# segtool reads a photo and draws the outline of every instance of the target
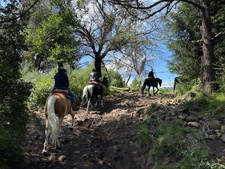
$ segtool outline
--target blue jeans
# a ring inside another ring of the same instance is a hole
[[[68,90],[69,93],[68,93],[71,97],[71,102],[74,102],[75,100],[75,96],[74,95],[69,88],[65,87],[53,87],[53,90],[57,89]]]

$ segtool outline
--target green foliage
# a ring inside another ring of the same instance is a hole
[[[93,67],[91,66],[93,65],[90,65],[85,68],[80,69],[76,70],[75,70],[69,74],[70,84],[70,88],[73,93],[74,93],[75,97],[75,102],[80,103],[81,101],[83,89],[89,82],[89,76],[91,72]]]
[[[191,91],[195,91],[200,89],[200,82],[199,82],[194,79],[193,80],[189,80],[186,82],[181,82],[176,84],[176,88],[175,91],[177,94],[178,95],[183,95]]]
[[[160,109],[160,105],[156,103],[152,103],[147,109],[146,113],[150,115],[152,114],[150,113],[153,113],[158,110]]]
[[[225,104],[224,106],[225,98],[225,94],[223,93],[217,93],[209,94],[201,92],[202,93],[197,93],[197,97],[194,99],[189,101],[189,107],[192,109],[198,110],[198,111],[203,113],[204,114],[209,114],[220,119],[223,119],[225,116]]]
[[[214,116],[214,118],[223,119],[225,116],[225,104],[224,106],[225,98],[225,93],[221,92],[222,93],[208,93],[201,90],[199,91],[190,91],[185,93],[184,95],[177,97],[177,99],[182,98],[183,102],[182,104],[184,104],[188,107],[190,111],[194,111],[199,113],[200,114],[208,114]],[[190,94],[191,96],[193,92],[195,95],[195,97],[190,99]]]
[[[149,155],[153,158],[155,163],[155,167],[158,169],[166,168],[170,169],[174,168],[181,169],[203,169],[207,167],[207,161],[210,154],[208,149],[203,138],[203,137],[199,131],[188,127],[183,127],[179,125],[174,122],[170,122],[162,121],[152,119],[145,122],[150,126],[155,126],[155,129],[151,129],[144,125],[140,127],[139,138],[142,142],[138,143],[151,144],[147,147],[151,147]]]
[[[200,56],[202,55],[201,44],[199,43],[192,43],[202,38],[201,37],[198,21],[199,22],[200,18],[199,15],[199,11],[190,4],[186,3],[182,3],[175,12],[170,12],[170,17],[167,21],[168,34],[166,34],[168,40],[166,44],[169,49],[173,52],[172,56],[172,60],[168,60],[169,68],[172,72],[189,78],[194,79],[200,76],[201,71],[201,67]]]
[[[20,53],[23,49],[24,45],[24,39],[22,31],[24,24],[20,19],[11,21],[9,20],[14,17],[14,13],[21,13],[17,7],[18,5],[16,1],[11,1],[5,6],[7,7],[0,8],[1,20],[8,20],[8,21],[0,25],[1,28],[0,33],[0,70],[1,74],[0,83],[0,145],[0,168],[19,168],[23,162],[22,156],[25,137],[26,131],[26,126],[28,122],[29,117],[27,112],[26,105],[27,100],[30,94],[30,90],[32,86],[30,83],[27,83],[20,79],[21,75],[19,72],[19,69],[22,61],[20,57]]]
[[[137,140],[140,145],[146,147],[148,147],[151,143],[153,139],[153,137],[154,136],[150,135],[150,132],[147,125],[145,124],[144,124],[138,128],[138,140]]]
[[[143,80],[139,79],[134,78],[131,84],[131,90],[141,90],[142,85],[142,81]]]
[[[165,89],[161,88],[163,89],[159,89],[158,93],[166,94],[171,93],[171,91],[174,89],[170,88],[163,88]]]
[[[126,85],[122,78],[122,77],[119,73],[119,72],[111,70],[109,70],[108,73],[109,77],[109,81],[110,85],[117,87],[126,87]]]
[[[224,64],[223,62],[219,64],[217,70],[217,78],[218,76],[217,80],[218,79],[217,81],[220,93],[221,92],[225,92],[225,62]]]
[[[57,68],[54,68],[51,72],[47,73],[41,73],[37,71],[27,71],[27,67],[25,66],[23,67],[25,68],[20,71],[24,73],[23,75],[23,79],[27,82],[31,82],[34,86],[33,90],[32,88],[32,93],[29,98],[29,106],[32,107],[43,107],[45,103],[46,99],[49,95],[54,85],[54,77],[57,72]],[[67,74],[68,74],[70,85],[69,83],[70,90],[74,93],[75,97],[75,102],[80,105],[83,89],[89,82],[89,76],[93,68],[93,65],[87,65],[87,67],[74,70],[70,70],[68,66],[69,65],[64,65],[67,70],[68,70]],[[117,85],[122,85],[122,86],[119,87],[124,87],[123,85],[125,85],[123,82],[121,77],[118,72],[113,72],[111,69],[109,72],[103,71],[103,76],[107,77],[109,80],[109,86],[113,82],[117,83]],[[105,87],[105,95],[109,94],[109,89]]]
[[[220,159],[218,157],[216,163],[215,161],[211,163],[208,162],[208,164],[210,168],[211,169],[225,169],[225,160],[224,159]]]
[[[58,12],[52,11],[53,12],[44,18],[41,22],[35,31],[32,29],[27,29],[26,42],[31,52],[37,57],[44,57],[43,60],[54,61],[62,61],[67,62],[72,65],[73,61],[79,61],[80,57],[76,48],[80,41],[74,37],[74,29],[77,25],[77,21],[74,19],[76,18],[73,14],[71,7],[70,1],[65,0],[61,0],[56,3],[49,3],[49,8],[54,7],[50,5],[55,5],[54,8],[58,8],[56,4],[61,4],[65,7],[63,11]],[[37,17],[36,13],[33,13],[34,17]],[[32,25],[28,26],[32,28]]]
[[[33,71],[35,72],[31,72],[27,75],[31,80],[32,78],[32,82],[34,85],[34,89],[33,87],[31,95],[29,98],[29,106],[32,107],[39,107],[45,104],[46,99],[49,95],[54,85],[54,77],[53,73],[54,71],[48,74],[41,74],[37,72]]]
[[[202,78],[201,71],[202,71],[201,66],[202,48],[202,43],[198,41],[201,39],[199,26],[200,20],[199,12],[197,8],[193,8],[193,5],[186,3],[182,3],[175,12],[171,12],[167,21],[168,34],[165,35],[170,39],[167,42],[167,47],[173,52],[172,56],[172,60],[168,60],[168,66],[171,71],[175,73],[191,79],[195,79],[199,77]],[[221,91],[224,90],[224,79],[225,49],[224,51],[225,40],[224,25],[223,27],[225,12],[225,1],[223,0],[221,1],[210,1],[210,13],[212,25],[213,41],[213,45],[215,58],[214,61],[215,65],[213,65],[217,74],[216,79],[218,80],[215,82],[219,84],[218,88],[222,87]],[[198,4],[198,0],[194,1]]]
[[[224,87],[225,73],[224,65],[225,67],[225,48],[224,50],[225,42],[225,36],[224,27],[225,9],[225,1],[224,0],[220,1],[212,1],[211,4],[212,5],[211,10],[211,18],[213,26],[212,30],[214,35],[219,35],[215,37],[213,41],[214,41],[214,52],[216,60],[216,64],[217,70],[216,68],[217,75],[217,79],[219,84],[219,88],[221,88],[221,91],[225,92]]]

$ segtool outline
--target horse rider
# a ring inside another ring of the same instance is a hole
[[[77,111],[78,109],[78,108],[75,103],[75,97],[71,90],[70,91],[69,84],[69,79],[67,73],[66,74],[67,70],[63,67],[62,63],[58,65],[58,72],[54,77],[55,83],[53,88],[53,92],[56,89],[68,90],[68,93],[71,97],[71,106],[74,111]]]
[[[97,69],[92,69],[92,73],[91,71],[89,78],[90,84],[94,84],[95,86],[99,87],[100,90],[102,88],[102,84],[99,82],[99,78],[100,78],[96,70]]]
[[[153,73],[153,68],[151,68],[150,72],[148,74],[148,78],[152,78],[155,82],[154,71]]]
[[[100,82],[98,80],[99,76],[96,70],[97,69],[92,69],[92,72],[90,73],[89,80],[91,82]]]

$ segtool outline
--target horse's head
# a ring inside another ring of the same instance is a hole
[[[108,79],[105,77],[100,77],[99,80],[106,88],[108,84]]]
[[[161,88],[162,80],[158,78],[157,78],[156,79],[157,81]]]

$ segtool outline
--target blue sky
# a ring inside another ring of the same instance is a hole
[[[155,73],[155,77],[157,77],[161,79],[162,79],[162,87],[172,87],[174,82],[174,78],[178,76],[179,75],[171,73],[167,67],[167,60],[170,60],[171,58],[172,53],[169,51],[165,45],[160,45],[160,51],[161,49],[163,53],[160,58],[156,60],[156,62],[153,66],[154,71]]]

